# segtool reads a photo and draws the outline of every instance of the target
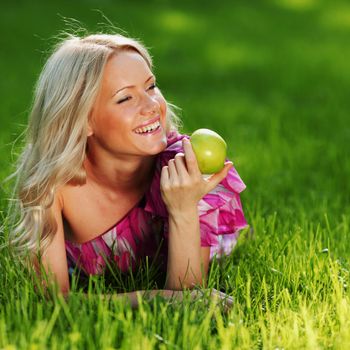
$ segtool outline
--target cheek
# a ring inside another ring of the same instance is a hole
[[[158,101],[160,106],[161,116],[161,120],[163,124],[164,126],[166,122],[167,110],[167,105],[165,99],[161,96],[162,97],[158,99]]]
[[[165,102],[164,103],[161,107],[162,113],[164,120],[166,120],[168,110],[167,112],[167,106]]]
[[[107,129],[115,129],[122,130],[126,128],[132,123],[132,119],[133,111],[128,108],[122,109],[117,111],[113,110],[109,111],[105,116],[104,121],[104,128]]]

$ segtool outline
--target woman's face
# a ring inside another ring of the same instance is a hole
[[[155,155],[164,150],[167,144],[166,133],[166,115],[167,109],[166,102],[160,91],[155,84],[155,77],[142,56],[133,51],[122,51],[110,57],[104,69],[101,89],[94,104],[89,122],[88,141],[89,145],[98,147],[116,156],[121,157]]]

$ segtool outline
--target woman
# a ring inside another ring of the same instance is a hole
[[[188,137],[178,134],[179,120],[157,87],[150,55],[140,42],[121,35],[96,34],[80,38],[72,35],[59,43],[45,65],[37,83],[34,102],[30,117],[26,145],[17,170],[18,182],[17,189],[21,219],[11,236],[11,240],[22,253],[29,250],[36,269],[40,273],[39,260],[45,270],[58,285],[63,294],[67,296],[70,290],[69,271],[77,267],[86,275],[103,273],[111,262],[122,271],[135,270],[144,257],[154,258],[160,242],[164,241],[157,261],[166,273],[165,291],[159,291],[165,296],[199,284],[205,286],[209,262],[214,254],[229,253],[234,245],[238,231],[246,225],[239,197],[245,186],[229,160],[220,172],[207,179],[202,178]],[[135,293],[129,293],[130,301],[135,305]]]

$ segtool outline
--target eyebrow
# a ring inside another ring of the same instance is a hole
[[[112,96],[112,97],[114,96],[119,92],[123,90],[128,88],[132,88],[136,86],[133,85],[129,85],[131,86],[126,86],[116,91]],[[144,82],[146,83],[153,78],[156,78],[154,77],[156,76],[152,75]]]

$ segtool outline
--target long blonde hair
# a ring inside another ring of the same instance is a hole
[[[67,37],[59,42],[44,66],[36,86],[33,104],[28,123],[26,145],[19,158],[17,170],[13,175],[16,179],[15,191],[17,199],[16,204],[12,212],[16,213],[16,223],[9,233],[9,242],[16,250],[19,255],[26,252],[32,254],[43,251],[51,241],[57,229],[57,225],[52,210],[56,189],[69,182],[80,184],[85,182],[86,174],[83,166],[83,162],[86,154],[88,117],[100,87],[104,68],[109,57],[120,50],[133,50],[139,53],[145,60],[148,65],[152,70],[152,58],[143,44],[138,40],[132,39],[120,34],[95,34],[82,37],[67,33]],[[167,131],[178,128],[180,121],[174,112],[175,105],[167,103]]]

